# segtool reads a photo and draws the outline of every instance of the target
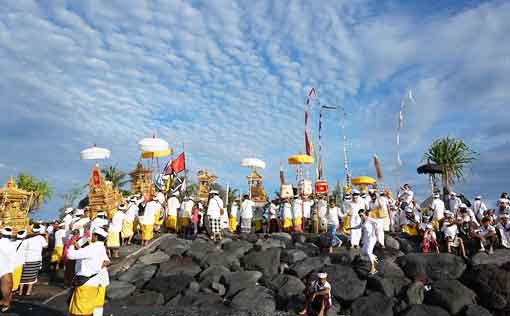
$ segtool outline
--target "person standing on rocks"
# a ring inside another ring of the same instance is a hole
[[[453,213],[446,209],[445,214],[445,219],[443,224],[442,231],[446,240],[448,253],[452,253],[452,247],[460,247],[462,257],[466,258],[464,244],[462,239],[458,236],[459,232],[457,224],[454,218]]]
[[[174,192],[170,198],[168,199],[167,206],[166,221],[165,225],[168,232],[174,233],[178,230],[177,219],[178,210],[180,209],[181,205],[181,204],[178,198],[179,194],[178,192]]]
[[[221,217],[225,211],[223,207],[223,200],[219,196],[219,192],[215,190],[209,191],[212,196],[209,200],[207,211],[207,215],[209,220],[211,233],[211,239],[218,241],[222,239],[221,221]]]
[[[482,224],[479,229],[479,230],[475,232],[475,236],[480,240],[480,251],[485,251],[488,247],[489,251],[489,255],[493,254],[494,248],[497,242],[497,235],[496,230],[494,226],[490,225],[490,218],[484,217],[482,220]]]
[[[302,232],[303,210],[303,201],[300,196],[296,194],[293,201],[292,205],[293,221],[293,231],[296,232]]]
[[[377,228],[378,223],[373,219],[369,217],[369,210],[360,209],[358,213],[361,220],[361,223],[356,227],[352,227],[349,229],[357,229],[361,228],[362,234],[362,245],[361,254],[369,258],[370,264],[370,269],[369,274],[373,275],[377,273],[376,266],[377,257],[373,254],[373,250],[378,239],[376,234]]]
[[[158,210],[160,206],[156,201],[150,201],[145,204],[146,205],[140,204],[143,211],[143,215],[139,219],[141,226],[141,246],[143,247],[149,244],[152,239],[153,239],[154,235],[154,229],[155,217]]]
[[[340,210],[336,205],[335,201],[331,198],[327,213],[328,227],[329,253],[333,253],[333,247],[339,247],[341,244],[341,240],[337,236],[337,231],[340,226],[340,219],[339,221],[341,215]]]
[[[385,247],[384,238],[384,232],[386,227],[389,231],[389,216],[386,201],[379,197],[376,191],[372,191],[370,197],[371,195],[371,200],[369,204],[369,211],[370,217],[374,219],[378,223],[377,228],[376,234],[377,236],[377,240],[383,249]]]
[[[273,199],[269,205],[268,213],[268,217],[269,225],[268,223],[269,233],[275,233],[279,231],[278,218],[279,201],[277,199]]]
[[[328,204],[325,197],[321,196],[317,202],[317,210],[320,223],[320,232],[327,232],[327,214]]]
[[[122,241],[121,245],[131,245],[132,238],[134,234],[134,223],[138,209],[138,206],[136,202],[136,198],[132,197],[128,202],[127,206],[126,216],[124,220],[121,235]]]
[[[360,197],[360,191],[355,188],[352,192],[352,201],[346,204],[347,208],[347,213],[349,216],[349,222],[350,240],[351,248],[358,248],[359,246],[362,235],[361,227],[360,225],[362,222],[359,213],[360,210],[364,210],[365,201]]]
[[[313,303],[318,302],[320,303],[320,307],[317,316],[322,316],[326,315],[328,310],[332,306],[331,293],[331,286],[327,280],[327,273],[318,273],[317,276],[318,279],[312,282],[305,292],[306,297],[305,306],[299,313],[299,315],[308,315],[308,310]]]
[[[127,206],[128,205],[124,204],[119,205],[117,210],[113,216],[109,225],[108,230],[107,246],[111,257],[115,258],[119,258],[119,251],[121,243],[120,242],[121,236],[120,236],[124,220],[126,217],[125,211],[127,210]]]
[[[179,227],[179,231],[183,236],[185,235],[189,235],[189,231],[191,227],[191,217],[193,212],[194,202],[189,196],[185,196],[183,201],[180,207],[180,211],[178,214],[178,218],[179,222],[178,227]]]
[[[165,194],[162,192],[158,192],[154,194],[153,199],[159,206],[158,210],[156,212],[155,217],[154,230],[157,234],[161,232],[161,226],[163,225],[166,213],[166,207]]]
[[[253,212],[254,202],[250,199],[248,194],[243,195],[243,201],[241,205],[240,216],[240,232],[248,234],[251,233],[252,220],[253,216]]]
[[[4,248],[0,248],[0,284],[1,291],[0,308],[0,312],[4,313],[10,309],[11,305],[12,298],[13,280],[13,263],[10,256]]]
[[[283,202],[282,222],[282,230],[285,232],[290,233],[292,229],[293,222],[292,221],[293,216],[292,213],[292,205],[290,199],[285,199],[284,204]]]
[[[500,219],[500,221],[496,227],[499,232],[501,243],[502,246],[506,248],[510,248],[510,223],[509,218],[510,220],[510,215],[506,214],[502,214],[499,219]]]
[[[239,198],[235,198],[234,202],[232,204],[230,209],[229,220],[229,224],[230,230],[232,233],[236,233],[237,231],[238,219],[237,221],[238,216],[239,206]]]
[[[484,212],[488,209],[486,205],[482,200],[482,197],[479,195],[475,197],[475,200],[473,204],[473,211],[478,221],[480,222],[484,216]]]
[[[435,230],[439,230],[440,228],[440,224],[444,217],[445,205],[443,201],[441,200],[440,195],[439,193],[434,193],[433,198],[432,205],[431,203],[430,209],[433,213],[432,218],[432,223]]]
[[[303,222],[304,231],[306,232],[310,232],[311,225],[311,221],[312,207],[314,205],[314,201],[308,197],[303,197],[303,216],[304,224]]]

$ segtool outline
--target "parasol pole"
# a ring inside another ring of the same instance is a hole
[[[344,168],[346,185],[351,186],[351,177],[349,169],[348,155],[347,142],[347,138],[345,130],[346,118],[346,112],[344,107],[341,107],[343,114],[342,123],[343,143],[344,163]]]
[[[225,210],[228,206],[229,194],[229,183],[227,183],[226,191],[225,204]]]
[[[415,102],[411,89],[409,89],[405,96],[402,98],[400,103],[399,118],[397,130],[396,140],[397,150],[397,167],[396,171],[397,189],[397,196],[398,198],[398,193],[400,189],[400,185],[401,169],[402,163],[400,155],[400,134],[401,130],[403,127],[404,116],[403,115],[406,104],[406,100],[408,100],[412,102],[412,103],[416,103]]]

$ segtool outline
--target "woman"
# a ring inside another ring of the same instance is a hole
[[[355,227],[350,227],[350,229],[357,229],[361,228],[362,236],[362,243],[361,254],[367,257],[370,261],[370,269],[369,274],[372,275],[376,274],[377,272],[375,265],[378,258],[373,254],[373,250],[375,245],[377,241],[377,236],[376,232],[377,228],[377,222],[373,219],[369,218],[369,210],[360,209],[358,213],[361,220],[361,224]]]
[[[25,240],[25,262],[24,264],[21,278],[19,291],[20,295],[24,295],[24,291],[26,287],[26,296],[30,296],[32,294],[33,286],[37,282],[39,273],[42,267],[42,250],[48,246],[47,236],[40,225],[37,224],[32,227],[33,236]]]

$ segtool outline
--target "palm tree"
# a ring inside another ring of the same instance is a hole
[[[424,154],[423,159],[425,161],[429,160],[441,166],[443,171],[442,170],[443,193],[446,196],[449,192],[451,187],[458,181],[464,178],[464,168],[477,159],[477,153],[470,149],[470,147],[462,140],[449,137],[445,137],[436,140],[431,144],[427,152]]]
[[[124,172],[120,170],[115,166],[110,165],[102,169],[101,170],[101,171],[105,178],[105,180],[112,182],[112,186],[116,189],[122,189],[123,186],[129,182],[129,180],[126,180],[127,173]]]
[[[33,211],[38,209],[42,207],[42,205],[51,199],[53,195],[53,189],[47,181],[41,180],[31,176],[24,172],[20,172],[16,180],[17,186],[22,189],[33,193],[33,199],[29,211]]]
[[[64,200],[63,207],[59,210],[60,218],[63,218],[65,209],[69,207],[72,207],[75,203],[83,194],[88,184],[84,185],[77,185],[70,189],[69,191],[58,195]]]

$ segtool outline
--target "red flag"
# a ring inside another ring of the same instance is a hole
[[[172,169],[175,174],[177,174],[185,170],[185,154],[183,151],[177,158],[172,161],[171,166]]]
[[[305,145],[306,153],[307,155],[311,155],[311,148],[310,143],[308,138],[308,134],[306,130],[305,131]]]
[[[166,165],[163,171],[164,176],[165,175],[169,175],[172,174],[173,170],[172,165],[173,161],[171,159]]]

